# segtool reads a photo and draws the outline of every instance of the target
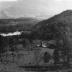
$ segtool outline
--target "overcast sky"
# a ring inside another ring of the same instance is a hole
[[[43,17],[52,16],[61,12],[68,9],[72,9],[72,0],[14,0],[16,1],[12,0],[0,0],[0,11],[3,10],[5,10],[5,14],[6,13],[10,16],[17,17],[21,16],[19,17],[24,16],[37,16],[35,17],[39,16]]]

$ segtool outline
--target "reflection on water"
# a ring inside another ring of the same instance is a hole
[[[5,36],[10,36],[17,35],[21,35],[22,31],[21,32],[17,31],[16,32],[10,33],[1,33],[0,35]]]

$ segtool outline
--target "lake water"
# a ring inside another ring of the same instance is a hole
[[[17,32],[7,33],[1,33],[0,35],[5,36],[3,37],[8,36],[19,35],[23,34],[22,33],[22,30],[21,32],[19,31],[15,31]]]

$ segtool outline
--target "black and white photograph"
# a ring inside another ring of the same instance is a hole
[[[72,72],[72,0],[0,0],[0,72]]]

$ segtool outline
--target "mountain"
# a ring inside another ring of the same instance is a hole
[[[64,33],[64,31],[67,31],[67,35],[71,35],[72,29],[72,10],[67,10],[63,12],[48,19],[41,21],[37,24],[35,25],[32,32],[32,36],[34,36],[34,38],[38,38],[41,39],[39,38],[44,39],[50,39],[55,38],[53,39],[57,38],[60,39],[62,34]],[[65,29],[66,29],[67,30],[65,30]]]
[[[9,17],[3,10],[1,11],[0,12],[0,19],[8,19]]]
[[[36,18],[41,20],[46,19],[52,16],[48,14],[50,13],[44,12],[46,11],[41,11],[41,9],[37,9],[40,7],[36,8],[33,8],[28,6],[26,9],[26,5],[25,7],[23,3],[23,7],[22,5],[17,6],[19,5],[15,6],[12,6],[5,8],[0,11],[0,19],[4,18],[3,19],[7,18],[5,19],[10,18],[14,18],[27,17],[31,17]]]

